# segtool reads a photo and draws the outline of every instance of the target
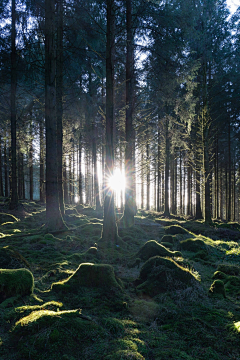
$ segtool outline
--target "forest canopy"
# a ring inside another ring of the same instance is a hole
[[[46,203],[48,227],[63,227],[64,203],[90,204],[98,209],[104,208],[105,219],[110,219],[116,207],[121,209],[127,226],[133,225],[136,209],[156,210],[166,215],[181,215],[203,219],[209,224],[213,219],[239,221],[239,94],[240,88],[239,65],[240,34],[239,7],[234,13],[230,12],[225,0],[195,1],[191,0],[155,1],[134,0],[78,1],[7,1],[3,0],[0,9],[1,26],[0,45],[0,112],[0,195],[9,198],[9,208],[15,208],[21,199],[35,199]],[[116,236],[114,214],[111,220],[112,234],[106,236]]]

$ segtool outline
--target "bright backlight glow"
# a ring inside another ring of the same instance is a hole
[[[125,177],[118,168],[114,173],[113,176],[109,179],[108,184],[109,187],[116,192],[120,192],[120,191],[124,190],[125,186]]]

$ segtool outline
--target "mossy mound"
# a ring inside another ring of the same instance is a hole
[[[217,270],[229,275],[240,275],[240,267],[236,265],[224,264],[219,264]]]
[[[212,295],[219,296],[223,296],[225,298],[226,296],[224,282],[221,280],[217,279],[216,281],[215,279],[211,286],[209,290],[209,294]]]
[[[122,289],[116,279],[112,265],[104,264],[82,263],[72,275],[67,279],[58,283],[53,283],[51,288],[55,290],[63,287],[67,287],[70,291],[71,288],[75,289],[82,286],[85,287],[90,287],[103,288],[110,291],[113,288]]]
[[[194,238],[190,238],[185,240],[180,241],[180,246],[182,250],[190,251],[193,252],[197,252],[203,250],[203,251],[207,251],[207,247],[203,240],[198,239]]]
[[[107,360],[144,360],[145,358],[139,353],[135,351],[129,350],[118,350],[118,351],[109,355],[104,358]]]
[[[187,269],[181,266],[171,259],[167,259],[159,256],[155,256],[146,261],[141,269],[139,279],[137,279],[135,283],[137,286],[137,292],[140,294],[145,294],[151,296],[155,296],[160,293],[168,291],[174,291],[177,289],[181,289],[185,288],[190,285],[192,285],[198,281],[194,275]]]
[[[14,269],[21,268],[24,266],[30,268],[30,266],[28,262],[14,247],[10,246],[7,246],[0,248],[0,268],[5,268]]]
[[[215,279],[223,280],[221,281],[226,282],[228,278],[228,277],[229,276],[224,273],[220,271],[217,271],[213,274],[212,279],[217,280]]]
[[[183,255],[181,253],[177,251],[173,251],[173,252],[169,250],[165,247],[154,240],[149,240],[142,246],[136,255],[136,257],[140,258],[145,261],[154,256],[169,257],[178,257]]]
[[[14,215],[6,213],[0,213],[0,225],[1,225],[7,222],[17,222],[20,220],[14,216]]]
[[[240,278],[235,276],[229,276],[226,282],[225,283],[225,288],[227,292],[231,295],[239,295],[240,293]]]
[[[161,239],[161,243],[165,242],[168,243],[174,244],[174,239],[172,235],[164,235]]]
[[[9,297],[20,295],[22,296],[25,295],[29,295],[32,293],[34,285],[34,279],[32,273],[28,270],[23,268],[21,269],[0,269],[0,301],[2,301]]]
[[[188,234],[189,232],[185,229],[178,225],[171,225],[169,226],[165,226],[165,228],[164,229],[166,234],[176,235],[179,234]]]
[[[106,344],[104,340],[107,334],[105,330],[90,319],[82,316],[78,308],[77,310],[61,311],[55,311],[45,310],[35,311],[16,322],[11,333],[13,343],[18,343],[18,350],[22,360],[29,358],[39,360],[74,359],[100,359],[105,350]],[[21,342],[19,340],[21,336]]]
[[[173,248],[173,244],[171,243],[165,242],[161,242],[161,245],[167,248],[173,249],[171,248]]]

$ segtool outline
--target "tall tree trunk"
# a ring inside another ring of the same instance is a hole
[[[105,174],[106,178],[110,178],[113,174],[114,166],[114,152],[113,135],[114,113],[114,59],[115,37],[115,23],[114,4],[114,0],[106,0],[107,6],[107,31],[106,38],[107,36],[106,52],[106,140],[105,152],[106,156],[105,169]],[[112,245],[114,244],[118,236],[118,232],[117,228],[115,215],[114,194],[111,188],[107,188],[105,192],[104,207],[104,219],[103,224],[102,239]]]
[[[45,192],[44,175],[44,144],[43,127],[43,119],[41,119],[40,122],[40,202],[45,202]]]
[[[149,143],[147,139],[146,149],[147,163],[147,180],[146,178],[147,184],[147,199],[146,210],[150,210],[150,160],[149,147]],[[148,138],[148,135],[147,136]]]
[[[125,129],[126,133],[125,163],[125,175],[126,179],[125,198],[125,206],[123,220],[125,226],[128,227],[134,225],[134,216],[136,213],[136,206],[134,194],[134,188],[135,184],[134,177],[134,167],[133,150],[134,146],[133,125],[133,104],[134,68],[134,38],[132,26],[132,0],[126,0],[126,18],[127,40],[126,70],[126,125]]]
[[[170,152],[170,146],[168,129],[169,123],[168,125],[168,120],[166,119],[166,140],[166,148],[165,153],[166,151],[165,158],[165,195],[164,214],[166,216],[170,216],[169,205],[169,170]]]
[[[56,113],[56,91],[55,86],[56,64],[55,41],[54,42],[55,28],[55,0],[45,0],[45,109],[46,131],[46,225],[47,229],[52,230],[60,229],[65,227],[62,217],[60,208],[58,195],[57,162],[57,139],[56,132],[57,134]]]
[[[0,134],[0,196],[4,196],[3,188],[3,184],[2,169],[3,171],[2,166],[2,138]]]
[[[93,139],[92,146],[93,165],[94,171],[94,196],[95,200],[96,210],[99,211],[101,210],[100,198],[99,189],[99,185],[97,167],[97,157],[96,144],[97,130],[96,130],[94,122],[93,121],[92,126]]]
[[[17,77],[17,65],[16,40],[16,7],[15,0],[12,0],[12,5],[11,16],[12,20],[11,37],[11,97],[10,101],[11,107],[11,194],[10,198],[9,209],[15,209],[18,205],[17,181],[17,171],[16,140],[16,99]]]
[[[158,115],[158,136],[157,153],[157,212],[160,212],[160,190],[161,184],[160,182],[161,178],[160,161],[161,152],[160,143],[160,118]]]
[[[144,159],[143,150],[142,148],[141,155],[141,209],[145,208],[144,207]]]
[[[228,171],[229,169],[228,176],[228,212],[227,221],[229,221],[230,222],[232,217],[231,204],[231,197],[232,193],[231,184],[232,180],[231,171],[231,125],[230,120],[229,118],[228,129]]]
[[[79,140],[79,200],[80,204],[83,204],[83,186],[82,179],[83,181],[82,172],[82,135],[80,131]]]
[[[180,148],[179,155],[179,165],[180,169],[179,170],[179,194],[180,210],[180,214],[184,213],[183,212],[182,199],[182,152]]]
[[[29,185],[30,183],[29,190],[29,194],[30,200],[33,200],[33,131],[32,126],[33,128],[32,121],[32,111],[30,114],[31,119],[30,120],[30,138],[29,155],[29,160],[28,158],[29,164]]]
[[[57,0],[57,40],[56,63],[56,107],[57,129],[57,165],[58,187],[58,193],[60,210],[62,215],[66,214],[65,213],[64,199],[63,190],[63,128],[62,124],[63,110],[63,0]]]

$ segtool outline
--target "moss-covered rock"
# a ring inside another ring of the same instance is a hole
[[[212,279],[216,280],[217,279],[221,280],[225,283],[226,281],[227,283],[228,277],[229,276],[224,273],[220,271],[217,271],[213,274]]]
[[[231,295],[239,295],[240,293],[240,278],[235,276],[228,276],[228,278],[225,284],[225,288],[228,294],[229,293]]]
[[[22,295],[29,295],[32,293],[34,285],[34,279],[32,273],[28,270],[23,268],[21,269],[0,269],[0,301],[2,301],[9,297],[10,297],[18,295],[24,296]]]
[[[240,275],[240,267],[236,265],[226,264],[219,264],[217,270],[229,275]]]
[[[188,234],[189,232],[185,229],[178,225],[169,225],[171,226],[166,226],[164,229],[166,234],[176,235],[179,234]]]
[[[0,268],[6,268],[13,269],[25,267],[31,268],[28,262],[14,247],[10,246],[7,246],[0,248]]]
[[[216,281],[215,279],[211,286],[209,290],[209,294],[211,295],[222,296],[225,298],[226,296],[224,282],[221,280],[217,279]]]
[[[144,360],[145,358],[138,352],[130,350],[119,350],[105,357],[106,360]]]
[[[164,235],[161,239],[161,243],[165,243],[163,242],[174,244],[174,239],[172,235]]]
[[[92,287],[103,288],[110,291],[113,287],[119,289],[121,288],[119,284],[116,279],[112,265],[104,264],[82,263],[72,275],[67,279],[63,281],[56,283],[52,283],[52,289],[57,290],[55,289],[60,289],[64,286],[68,288],[77,288],[82,286],[87,287]]]
[[[171,251],[169,250],[165,247],[154,240],[149,240],[142,246],[136,255],[136,257],[140,258],[145,261],[154,256],[169,257],[178,257],[183,255],[180,252],[176,251]]]
[[[187,269],[181,266],[171,259],[164,258],[159,256],[156,256],[151,258],[142,266],[139,277],[135,283],[137,286],[137,290],[139,294],[143,293],[150,296],[154,296],[160,293],[167,291],[173,291],[177,289],[181,289],[198,282],[197,278]]]
[[[89,318],[82,316],[80,311],[78,309],[66,311],[55,311],[45,310],[35,311],[16,322],[11,333],[11,336],[14,343],[18,343],[18,348],[19,358],[24,359],[30,358],[38,360],[75,359],[100,359],[105,350],[106,346],[104,339],[106,339],[106,331]]]
[[[207,251],[207,247],[203,240],[195,238],[191,238],[184,240],[180,241],[180,245],[181,249],[188,251],[195,252],[201,251],[202,250]]]

